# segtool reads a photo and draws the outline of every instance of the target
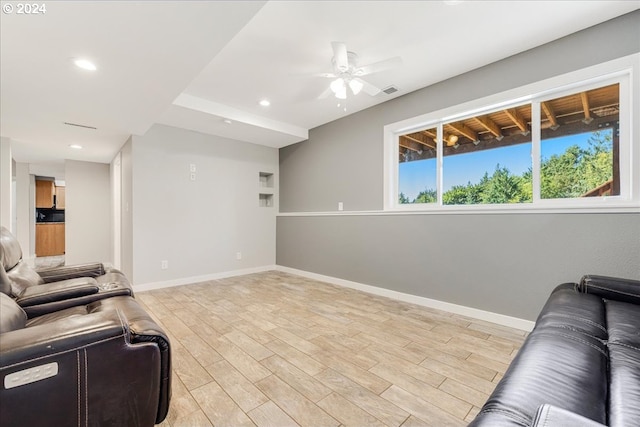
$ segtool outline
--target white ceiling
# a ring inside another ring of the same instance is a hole
[[[143,135],[155,122],[278,148],[306,139],[311,128],[506,57],[640,8],[640,1],[467,1],[115,1],[49,1],[44,15],[0,14],[0,135],[11,138],[13,158],[20,163],[49,164],[68,159],[109,163],[130,135]],[[400,90],[392,95],[352,95],[339,109],[336,98],[317,99],[332,81],[317,74],[331,72],[332,41],[341,41],[358,54],[362,65],[400,55],[403,65],[364,78],[380,88],[395,85]],[[90,57],[99,69],[93,73],[75,68],[71,58]],[[64,121],[91,126],[97,130],[64,125]],[[265,97],[271,101],[270,108],[257,105]],[[71,150],[69,144],[82,144],[83,150]]]

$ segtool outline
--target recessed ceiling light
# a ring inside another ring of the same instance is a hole
[[[264,107],[266,107],[270,106],[270,101],[266,99],[262,99],[264,100],[259,101],[259,104]]]
[[[92,62],[86,59],[74,59],[73,61],[75,65],[79,68],[86,70],[93,71],[97,70],[97,69],[96,65]]]
[[[68,146],[70,147],[70,148],[79,150],[83,148],[81,145],[77,144],[72,144]]]

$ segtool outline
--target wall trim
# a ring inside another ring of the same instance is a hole
[[[212,280],[217,280],[232,277],[264,272],[268,271],[277,270],[276,265],[267,265],[258,267],[214,273],[204,275],[173,279],[171,280],[132,285],[135,292],[141,292],[184,285],[197,283]]]
[[[525,204],[521,205],[510,205],[506,207],[501,205],[465,206],[449,206],[431,209],[418,206],[409,207],[404,210],[394,210],[338,211],[310,212],[312,211],[290,212],[278,212],[276,217],[315,217],[338,216],[386,216],[409,215],[465,215],[506,214],[574,214],[627,213],[635,214],[640,213],[640,207],[637,202],[624,203],[620,202],[614,202],[606,198],[602,200],[602,206],[553,208],[547,207],[540,207],[534,208]]]
[[[381,296],[422,306],[445,311],[518,329],[529,332],[534,328],[535,322],[523,319],[500,314],[460,305],[400,292],[365,284],[297,269],[279,265],[275,265],[275,269],[279,271],[354,289],[368,293]]]

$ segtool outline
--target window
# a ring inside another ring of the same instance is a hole
[[[516,100],[493,102],[493,107],[474,106],[473,112],[456,114],[455,108],[417,118],[427,125],[412,127],[409,120],[387,127],[387,156],[393,155],[396,162],[388,167],[392,178],[387,188],[387,207],[438,209],[464,205],[551,207],[589,206],[598,200],[613,199],[621,201],[633,199],[630,188],[631,162],[620,162],[621,155],[630,155],[630,85],[628,71],[607,78],[600,77],[581,83],[572,83],[558,89],[543,89],[535,93],[520,94]]]
[[[540,102],[541,112],[540,128],[541,132],[541,143],[540,198],[545,199],[576,198],[585,197],[611,196],[620,194],[619,158],[619,120],[620,106],[619,83],[591,90],[587,90]]]
[[[443,154],[443,205],[515,203],[532,203],[532,187],[531,134],[530,129],[531,105],[524,105],[443,124],[443,136],[445,143]]]
[[[399,187],[398,204],[413,204],[436,203],[437,173],[436,161],[437,153],[437,128],[431,128],[398,136],[399,154]]]

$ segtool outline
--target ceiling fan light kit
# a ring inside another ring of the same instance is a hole
[[[354,96],[363,91],[371,96],[374,96],[383,91],[374,85],[360,78],[360,77],[387,69],[401,64],[401,58],[397,57],[392,58],[364,66],[358,68],[358,56],[355,52],[348,51],[345,44],[341,42],[331,42],[334,55],[332,59],[333,73],[324,74],[325,77],[334,79],[329,86],[329,90],[325,91],[319,98],[324,98],[332,92],[336,98],[343,100],[347,98],[347,86]]]
[[[345,81],[341,78],[337,78],[339,79],[334,80],[330,85],[331,90],[334,94],[336,98],[341,99],[346,99],[347,95]]]
[[[350,81],[349,82],[349,86],[353,94],[356,95],[361,91],[364,86],[364,84],[358,79],[354,79]]]

